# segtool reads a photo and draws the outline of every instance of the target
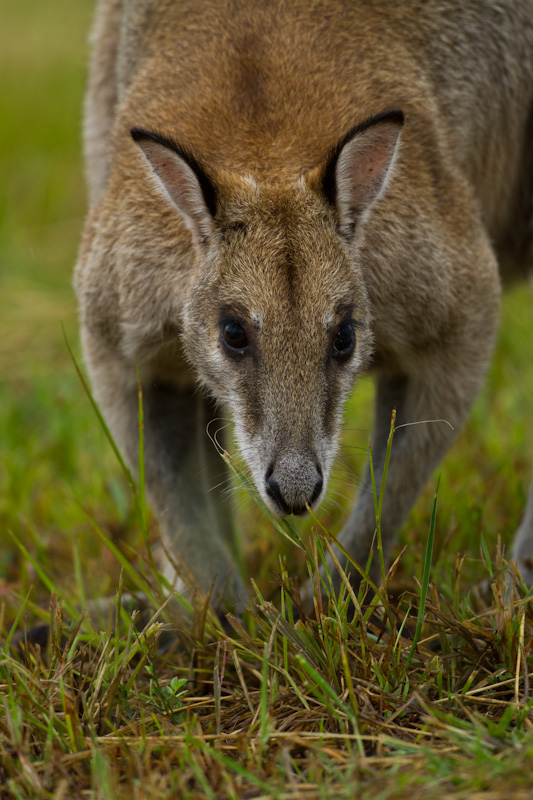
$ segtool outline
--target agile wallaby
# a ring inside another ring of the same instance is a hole
[[[533,257],[533,0],[239,0],[100,0],[95,27],[85,129],[91,208],[82,242],[76,276],[86,358],[96,397],[132,468],[137,463],[137,363],[145,397],[146,484],[168,546],[206,592],[214,584],[214,603],[242,605],[247,595],[232,558],[232,526],[226,505],[210,488],[221,481],[223,466],[205,432],[220,403],[232,412],[237,443],[264,501],[277,515],[300,514],[321,503],[337,446],[344,402],[359,372],[373,368],[377,383],[373,452],[379,479],[393,406],[399,423],[441,419],[452,423],[407,426],[396,432],[382,517],[385,549],[466,418],[489,362],[499,316],[500,276],[525,275]],[[339,538],[359,562],[365,564],[376,525],[368,472],[359,499]],[[533,493],[513,551],[529,581],[533,579]]]

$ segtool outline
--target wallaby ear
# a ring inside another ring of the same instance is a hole
[[[383,193],[391,175],[397,152],[404,116],[401,111],[391,111],[372,118],[348,133],[337,147],[329,160],[324,177],[324,189],[328,197],[336,206],[339,217],[341,231],[346,235],[352,235],[357,225],[365,220],[374,204]]]
[[[213,217],[216,211],[216,196],[214,187],[197,161],[173,142],[150,132],[135,128],[130,131],[133,138],[140,148],[153,172],[156,183],[164,195],[177,209],[197,242],[203,243],[213,231]]]

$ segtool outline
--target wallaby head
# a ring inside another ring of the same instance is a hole
[[[278,515],[306,513],[306,505],[317,507],[323,497],[337,445],[343,405],[357,374],[366,368],[372,353],[371,312],[359,261],[365,223],[390,178],[398,148],[404,114],[392,110],[371,119],[350,132],[314,169],[302,174],[267,181],[221,169],[159,134],[135,128],[131,133],[146,158],[146,179],[156,186],[162,203],[171,204],[190,232],[195,251],[194,279],[182,304],[182,340],[185,353],[202,382],[232,410],[238,444],[264,502]]]

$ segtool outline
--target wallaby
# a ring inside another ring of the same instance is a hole
[[[233,530],[227,502],[215,489],[225,468],[205,430],[209,421],[231,411],[237,445],[265,504],[277,515],[301,514],[321,504],[337,449],[344,403],[359,373],[372,369],[377,383],[372,451],[379,485],[393,407],[399,424],[441,419],[396,430],[381,521],[386,552],[417,496],[465,421],[488,366],[497,328],[502,280],[526,275],[533,258],[533,0],[100,0],[97,13],[86,108],[85,136],[90,205],[75,276],[86,360],[94,392],[112,432],[134,470],[138,460],[137,364],[143,387],[147,492],[161,523],[165,544],[218,607],[242,608],[248,596],[233,555]],[[368,469],[356,504],[339,538],[358,563],[366,564],[376,525]],[[513,553],[528,581],[533,581],[533,489]],[[377,557],[370,569],[378,578]]]

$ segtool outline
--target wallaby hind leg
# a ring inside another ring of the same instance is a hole
[[[212,590],[212,604],[223,611],[227,602],[232,609],[241,610],[246,602],[246,593],[236,567],[235,558],[226,542],[227,520],[221,516],[211,488],[205,447],[213,447],[206,434],[206,401],[194,386],[182,388],[166,383],[150,380],[143,385],[145,474],[147,497],[161,523],[164,544],[178,564],[185,565],[184,577],[191,576],[194,584],[207,594]],[[117,442],[133,471],[137,472],[138,446],[138,404],[135,369],[126,369],[106,355],[91,359],[91,345],[87,349],[96,398]],[[174,578],[175,572],[170,563],[164,568],[167,576]]]
[[[482,358],[480,350],[472,352],[467,344],[446,357],[441,354],[426,362],[424,369],[413,375],[380,375],[377,382],[374,429],[372,451],[377,493],[379,498],[393,408],[396,409],[396,431],[394,435],[384,494],[381,522],[382,542],[386,560],[398,528],[402,525],[419,494],[451,444],[464,422],[483,379],[490,352],[493,335],[488,329],[484,344],[486,351]],[[370,468],[367,466],[363,484],[355,507],[340,536],[341,543],[362,567],[366,565],[376,527],[375,509]],[[378,556],[375,548],[370,574],[378,585],[381,580]]]
[[[229,515],[222,500],[217,497],[214,481],[228,477],[224,462],[215,451],[213,457],[210,452],[213,447],[207,436],[206,423],[209,419],[209,403],[195,389],[182,391],[168,384],[153,384],[144,389],[145,419],[145,471],[151,500],[162,522],[164,536],[167,546],[178,562],[182,561],[196,582],[206,593],[213,587],[214,606],[223,605],[225,599],[239,607],[244,599],[244,590],[236,572],[235,557],[228,546],[230,524]],[[218,456],[218,471],[212,468]]]
[[[533,586],[533,481],[531,482],[527,504],[522,521],[515,535],[512,553],[512,558],[517,564],[519,571],[527,585]]]
[[[377,382],[374,429],[372,440],[372,454],[377,494],[379,498],[393,409],[396,410],[396,431],[394,435],[384,495],[381,523],[382,543],[386,561],[397,530],[404,521],[422,488],[454,439],[456,427],[462,423],[468,409],[465,408],[459,419],[454,402],[447,411],[441,404],[442,395],[426,383],[406,376],[381,375]],[[340,542],[362,567],[366,566],[376,528],[376,517],[370,465],[368,463],[356,505],[340,536]],[[381,577],[377,550],[375,546],[369,575],[379,585]],[[352,574],[352,578],[358,583],[358,577]]]

